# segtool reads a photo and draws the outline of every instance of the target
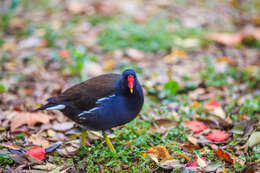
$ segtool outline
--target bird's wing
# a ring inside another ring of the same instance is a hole
[[[73,106],[78,109],[83,110],[88,110],[94,108],[96,105],[98,100],[114,94],[115,92],[115,88],[120,75],[116,74],[104,74],[106,75],[101,75],[90,79],[86,81],[76,85],[70,88],[65,91],[60,95],[54,98],[58,101],[56,102],[66,103]]]

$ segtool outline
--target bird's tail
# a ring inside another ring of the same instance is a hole
[[[65,108],[66,106],[63,104],[61,104],[57,102],[55,97],[54,97],[47,99],[48,103],[32,111],[33,112],[39,111],[42,110],[60,110]]]
[[[48,103],[44,105],[43,105],[40,107],[32,111],[33,112],[40,111],[41,110],[45,110],[51,107],[53,107],[57,105],[57,104],[52,103]]]

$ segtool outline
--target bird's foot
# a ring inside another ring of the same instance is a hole
[[[81,134],[81,146],[84,146],[82,147],[86,146],[86,140],[87,134],[86,130],[83,130]]]
[[[116,151],[113,145],[107,135],[106,132],[103,131],[103,135],[105,139],[107,145],[112,153],[116,153]]]

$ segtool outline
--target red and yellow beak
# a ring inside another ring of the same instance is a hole
[[[133,94],[134,78],[134,76],[133,75],[129,75],[128,78],[128,86],[130,90],[130,93]]]

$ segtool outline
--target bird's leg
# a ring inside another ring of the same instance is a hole
[[[113,146],[113,145],[107,135],[105,131],[102,131],[102,133],[107,145],[109,148],[111,152],[116,153],[116,151],[114,147]]]
[[[86,130],[82,130],[81,137],[81,146],[86,146],[86,140],[87,134]]]

